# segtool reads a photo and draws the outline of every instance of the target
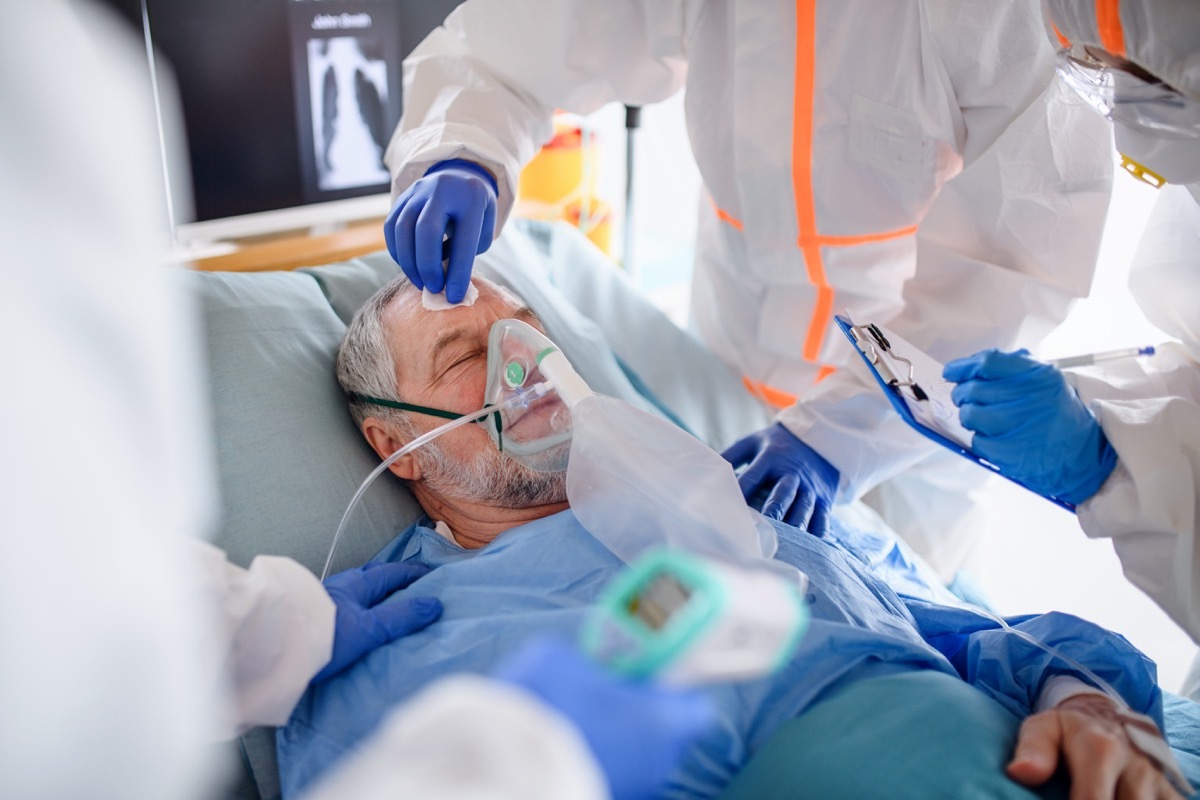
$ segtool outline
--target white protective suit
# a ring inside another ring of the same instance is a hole
[[[387,151],[395,198],[439,160],[462,157],[483,164],[499,179],[499,221],[510,213],[519,169],[550,136],[554,108],[587,114],[612,101],[645,106],[687,87],[686,114],[692,148],[711,201],[702,209],[692,293],[692,322],[712,349],[755,383],[802,399],[782,412],[781,421],[840,470],[842,498],[847,500],[928,455],[934,448],[896,417],[830,319],[843,308],[888,326],[942,361],[986,347],[1033,343],[1062,319],[1072,299],[1088,294],[1110,190],[1110,137],[1103,121],[1054,79],[1054,49],[1037,0],[916,0],[882,3],[872,0],[653,0],[571,1],[468,0],[416,49],[405,65],[405,113]]]
[[[1181,341],[1160,347],[1153,358],[1115,362],[1073,375],[1072,383],[1097,418],[1118,455],[1118,465],[1097,494],[1078,507],[1078,517],[1085,532],[1091,537],[1111,537],[1126,576],[1162,608],[1200,644],[1200,454],[1200,200],[1182,187],[1163,187],[1129,276],[1131,290],[1150,321]]]
[[[117,22],[82,2],[38,0],[0,31],[0,231],[5,248],[0,295],[0,351],[8,382],[0,400],[0,507],[4,515],[0,569],[0,797],[25,799],[174,800],[209,797],[226,775],[210,744],[240,726],[283,723],[312,676],[329,660],[333,637],[334,605],[313,574],[286,558],[258,558],[248,571],[229,564],[220,551],[198,540],[214,523],[215,493],[193,314],[162,262],[166,231],[158,144],[143,51]],[[348,768],[330,778],[411,790],[413,797],[605,798],[607,786],[585,742],[566,719],[513,688],[477,679],[472,694],[425,698],[397,711],[388,724],[447,754],[466,743],[492,747],[493,758],[476,769],[438,770],[410,742],[381,733],[374,757],[356,773]]]
[[[215,483],[203,429],[197,351],[189,346],[192,317],[158,262],[165,224],[151,96],[133,44],[114,51],[115,21],[62,1],[31,3],[0,30],[0,176],[0,229],[5,252],[0,293],[0,345],[7,389],[0,398],[0,507],[4,514],[0,576],[0,627],[4,650],[0,678],[0,796],[26,799],[82,797],[129,800],[204,797],[215,768],[204,755],[217,727],[228,721],[215,650],[203,646],[220,635],[195,593],[186,590],[198,577],[182,543],[211,526]]]
[[[1130,271],[1129,288],[1149,320],[1179,342],[1163,346],[1152,359],[1112,362],[1072,375],[1072,383],[1095,414],[1118,455],[1118,465],[1097,494],[1078,507],[1079,522],[1090,537],[1111,537],[1127,577],[1160,605],[1196,642],[1200,643],[1200,391],[1200,129],[1184,135],[1134,129],[1118,119],[1114,121],[1118,150],[1177,185],[1162,188]],[[1073,44],[1093,46],[1134,62],[1196,103],[1200,103],[1200,8],[1189,2],[1155,0],[1097,3],[1092,0],[1048,0],[1048,9],[1060,35]]]

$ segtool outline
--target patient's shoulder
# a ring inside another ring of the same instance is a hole
[[[435,529],[435,523],[423,514],[419,519],[400,532],[367,563],[396,563],[419,559],[425,547],[426,542],[430,537],[441,538]]]

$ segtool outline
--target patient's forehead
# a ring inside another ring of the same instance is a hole
[[[507,307],[514,311],[526,305],[519,297],[509,290],[485,278],[476,276],[471,281],[480,294],[472,306],[460,305],[446,310],[429,310],[422,305],[422,292],[411,285],[394,297],[387,310],[392,319],[389,327],[406,328],[419,325],[425,327],[442,323],[460,324],[464,318],[484,313],[484,308]]]
[[[471,281],[480,293],[474,305],[436,311],[423,308],[420,291],[413,288],[397,294],[384,313],[383,322],[391,340],[393,351],[398,347],[408,354],[427,351],[444,331],[485,323],[489,326],[496,319],[513,316],[525,306],[522,300],[510,291],[484,278],[474,277]]]

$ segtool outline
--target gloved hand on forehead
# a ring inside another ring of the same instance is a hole
[[[475,256],[489,249],[494,235],[498,189],[495,178],[482,166],[466,160],[455,159],[437,163],[399,197],[384,226],[385,241],[389,253],[416,287],[436,294],[445,290],[447,302],[456,304],[462,301],[468,289]]]
[[[942,377],[958,384],[951,393],[963,426],[974,432],[972,450],[998,467],[1003,474],[1042,494],[1078,505],[1096,493],[1115,467],[1118,457],[1096,420],[1057,368],[1032,359],[1026,350],[1007,352],[991,349],[946,364]]]
[[[695,691],[678,689],[624,679],[609,672],[566,643],[541,638],[527,644],[498,668],[494,677],[526,689],[569,719],[587,742],[606,777],[614,800],[659,798],[668,778],[678,767],[688,748],[715,724],[716,713],[708,697]]]
[[[386,563],[368,565],[336,574],[325,580],[324,587],[336,606],[333,652],[329,662],[313,679],[314,684],[330,678],[380,646],[402,637],[422,630],[440,617],[443,609],[439,599],[432,597],[405,597],[389,603],[383,601],[430,571],[424,564]]]
[[[722,456],[737,469],[746,467],[737,480],[750,506],[769,518],[779,520],[822,537],[829,531],[829,514],[834,501],[840,476],[837,469],[793,434],[779,422],[770,427],[743,438],[723,452]]]

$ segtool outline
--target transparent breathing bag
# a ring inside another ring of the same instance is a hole
[[[537,356],[539,373],[557,389],[556,400],[565,403],[573,420],[567,471],[567,493],[574,515],[585,528],[627,564],[656,547],[672,547],[741,566],[752,566],[799,575],[792,567],[771,560],[777,548],[775,529],[747,506],[731,466],[717,452],[674,424],[614,398],[594,394],[576,374],[558,350]]]
[[[592,395],[571,406],[575,427],[567,473],[567,493],[574,513],[584,527],[627,564],[654,547],[664,546],[681,549],[729,563],[797,574],[795,570],[771,559],[778,545],[775,529],[747,506],[731,466],[718,453],[676,425],[608,396]]]

